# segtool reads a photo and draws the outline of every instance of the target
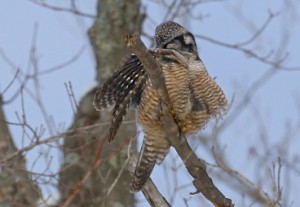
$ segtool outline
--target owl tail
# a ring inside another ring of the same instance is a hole
[[[139,157],[138,162],[136,166],[135,171],[132,178],[130,189],[131,192],[136,192],[141,190],[150,176],[151,173],[157,161],[149,159],[149,153],[145,144],[145,142],[143,142],[143,143]]]
[[[136,192],[141,190],[150,176],[153,170],[156,163],[162,161],[165,157],[168,152],[170,147],[168,141],[164,138],[166,137],[161,137],[162,135],[154,137],[157,139],[153,140],[149,139],[150,138],[146,136],[146,132],[145,135],[141,150],[140,152],[138,161],[132,179],[130,189],[131,192]]]

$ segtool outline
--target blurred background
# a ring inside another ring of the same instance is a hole
[[[0,2],[0,186],[0,206],[150,206],[142,193],[130,194],[129,189],[130,176],[127,171],[128,153],[138,150],[143,136],[141,130],[136,131],[133,111],[129,113],[113,144],[104,144],[103,140],[110,120],[109,112],[98,113],[93,109],[92,99],[96,89],[118,66],[120,61],[130,53],[124,43],[124,34],[139,32],[147,47],[154,47],[153,37],[156,26],[164,21],[173,20],[187,28],[195,35],[200,55],[210,74],[223,89],[230,103],[230,109],[222,119],[210,121],[205,128],[189,138],[190,144],[200,158],[206,161],[208,173],[221,192],[237,206],[299,206],[300,176],[300,37],[300,0],[256,1],[232,0],[148,0],[113,1],[91,0],[11,0]],[[164,162],[156,167],[151,176],[159,191],[172,206],[213,206],[202,194],[190,195],[195,189],[190,176],[175,151],[171,150]],[[96,170],[91,171],[99,154],[101,154]]]

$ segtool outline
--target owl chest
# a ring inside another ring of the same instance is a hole
[[[189,76],[187,68],[181,67],[172,67],[168,68],[164,68],[163,72],[165,79],[166,86],[169,97],[171,107],[173,116],[177,119],[184,120],[187,115],[191,112],[192,107],[191,100],[190,83]],[[146,80],[146,86],[142,94],[141,101],[140,105],[138,109],[138,120],[141,120],[142,122],[149,121],[159,121],[161,114],[161,110],[159,102],[159,98],[157,92],[153,88],[150,80]]]

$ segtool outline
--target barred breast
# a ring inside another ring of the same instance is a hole
[[[187,115],[191,112],[191,106],[192,108],[191,101],[189,83],[189,79],[188,66],[186,65],[181,65],[169,64],[168,67],[163,67],[163,72],[165,79],[166,87],[168,92],[171,108],[172,106],[173,114],[175,119],[185,119]]]
[[[215,81],[215,80],[210,77],[206,71],[196,71],[192,70],[191,72],[190,70],[190,77],[191,85],[195,99],[200,101],[200,103],[204,105],[206,109],[209,116],[210,117],[216,117],[220,115],[226,110],[228,103],[223,91],[220,87]]]

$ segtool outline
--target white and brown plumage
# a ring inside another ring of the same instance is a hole
[[[210,77],[198,55],[197,48],[194,37],[190,32],[177,23],[169,21],[159,25],[156,29],[155,39],[157,44],[157,49],[153,50],[149,50],[161,65],[166,84],[173,115],[181,133],[187,135],[197,131],[203,127],[209,118],[217,116],[226,108],[227,102],[224,93],[214,80]],[[110,106],[114,106],[112,118],[109,133],[109,141],[113,140],[114,136],[124,117],[129,106],[134,105],[137,110],[137,123],[143,127],[144,133],[144,138],[137,165],[131,183],[131,191],[138,191],[142,188],[149,177],[156,163],[163,160],[168,152],[170,147],[166,137],[166,132],[160,119],[161,113],[159,99],[157,92],[153,88],[150,80],[138,58],[133,54],[122,65],[119,70],[110,77],[98,91],[95,96],[94,103],[96,109],[101,110]]]

